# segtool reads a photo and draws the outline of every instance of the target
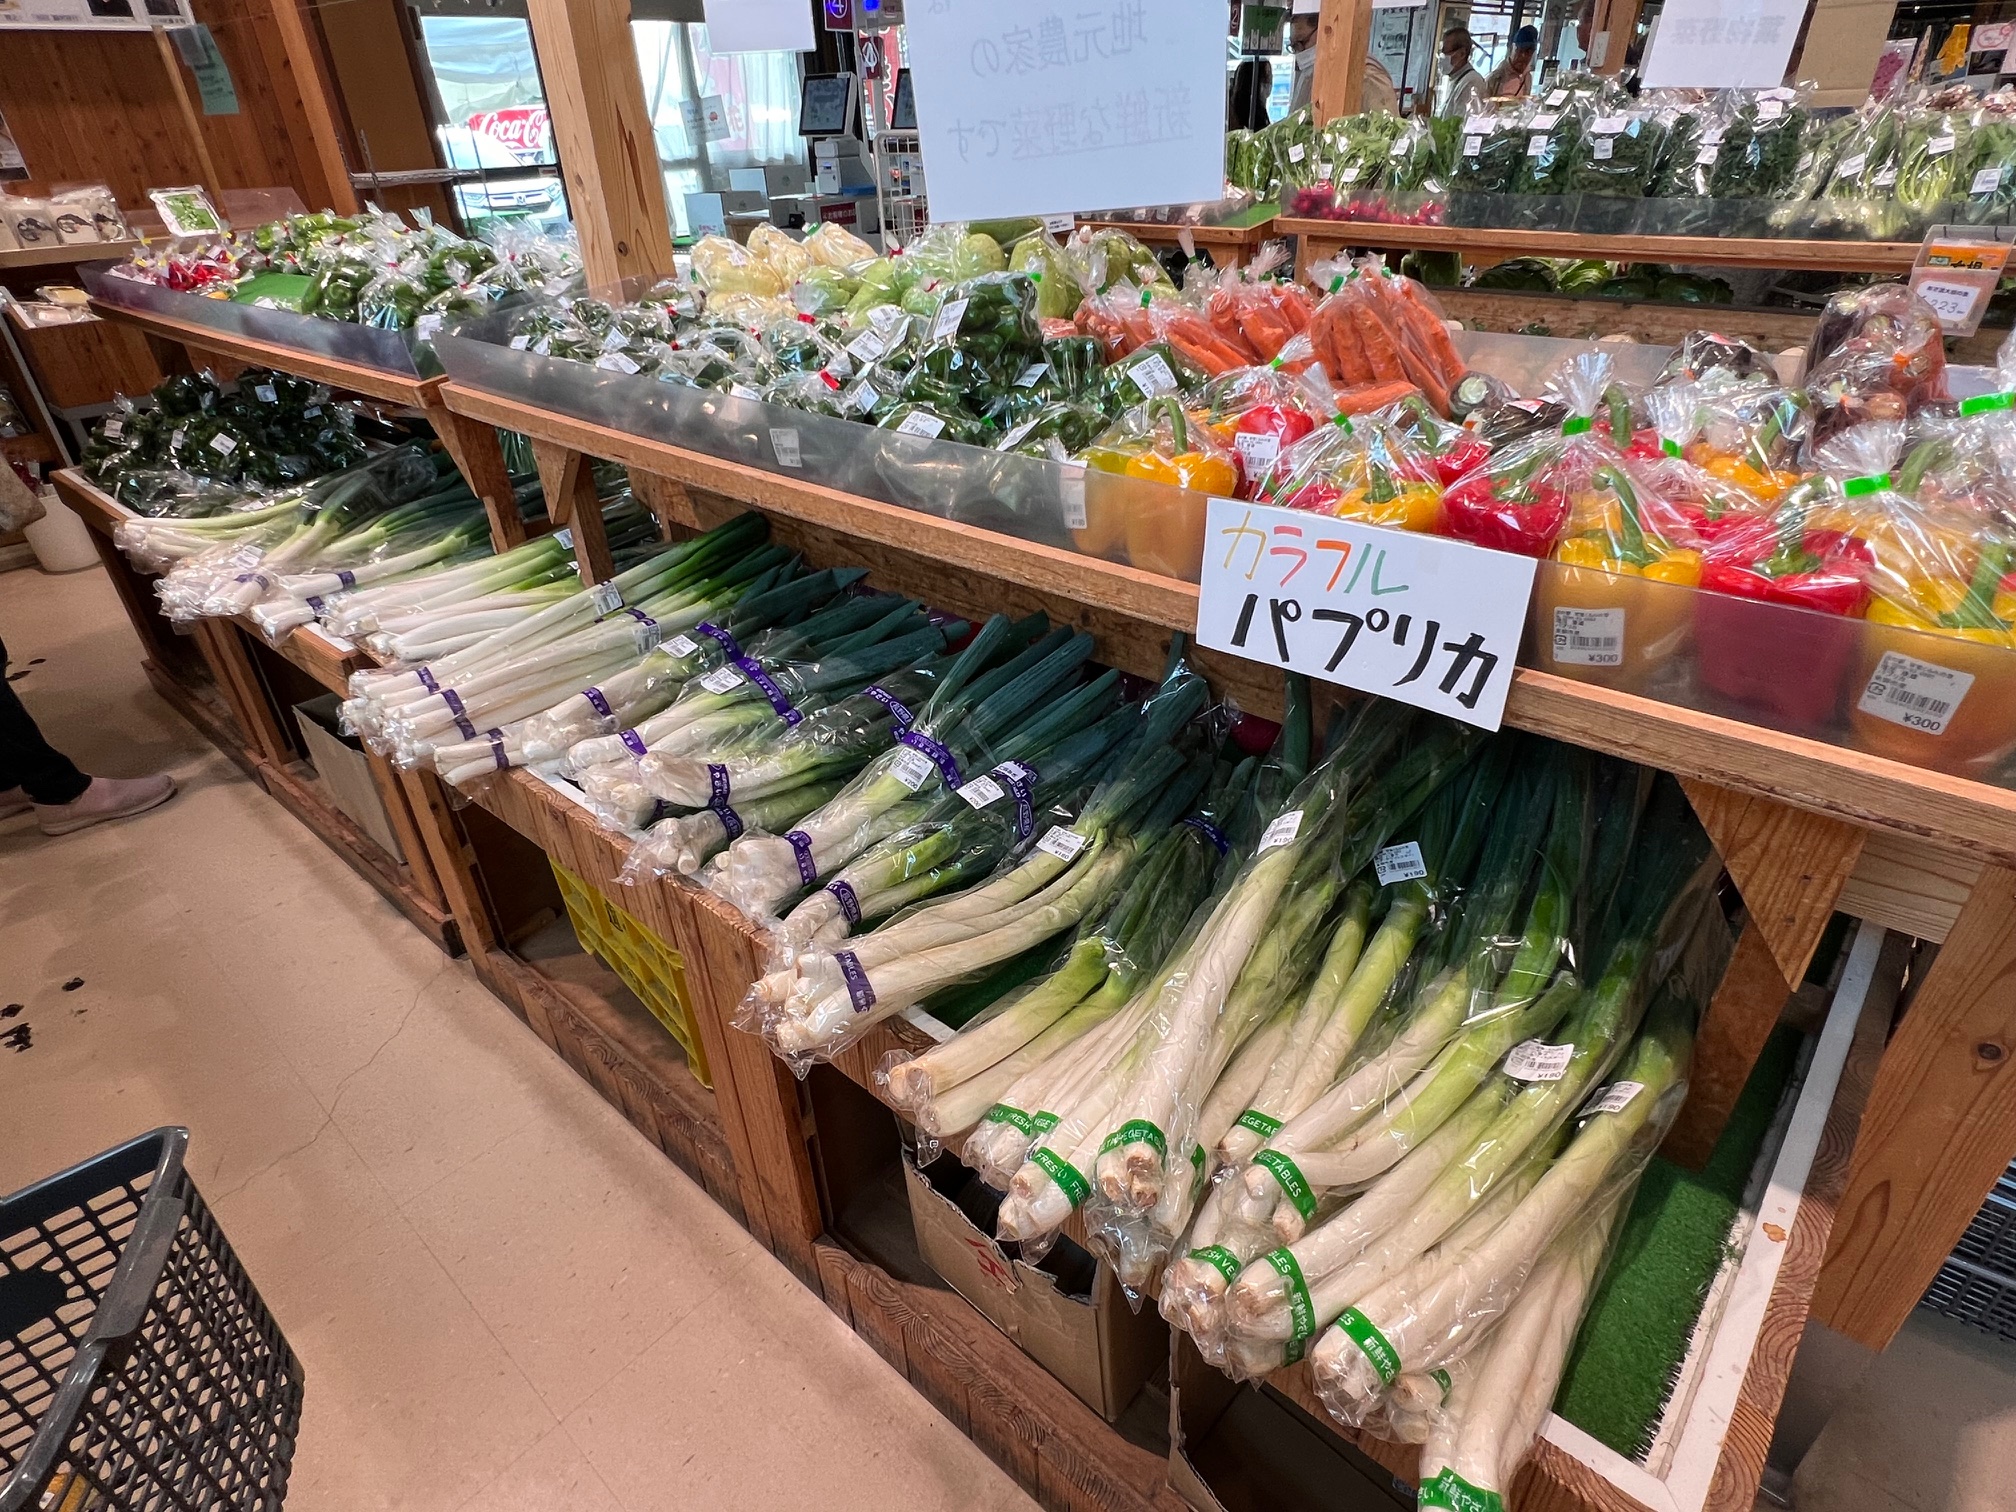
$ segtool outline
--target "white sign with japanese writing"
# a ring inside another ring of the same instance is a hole
[[[1214,498],[1209,505],[1198,626],[1200,644],[1358,690],[1399,700],[1487,729],[1499,729],[1527,616],[1537,562],[1443,538],[1368,526],[1300,511]]]
[[[933,220],[982,220],[1104,206],[1136,206],[1218,199],[1223,191],[1223,114],[1226,11],[1222,0],[1036,0],[1012,8],[991,0],[911,0],[905,11],[923,154],[930,165]]]
[[[1808,0],[1667,0],[1649,49],[1643,81],[1645,88],[1668,87],[1764,88],[1782,85],[1791,50],[1807,10]]]
[[[703,14],[708,25],[709,51],[714,54],[756,51],[812,51],[816,48],[812,11],[802,0],[706,0]]]

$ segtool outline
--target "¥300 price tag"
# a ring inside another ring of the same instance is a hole
[[[1213,498],[1209,507],[1198,631],[1201,644],[1366,692],[1397,699],[1492,731],[1500,727],[1538,565],[1536,561],[1437,537],[1380,529],[1298,511]]]

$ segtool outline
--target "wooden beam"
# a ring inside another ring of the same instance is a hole
[[[517,504],[496,428],[457,414],[438,402],[437,391],[430,391],[422,410],[464,478],[485,507],[494,548],[502,552],[525,542],[528,533]]]
[[[1753,918],[1744,928],[1724,977],[1707,1009],[1697,1038],[1686,1099],[1660,1153],[1693,1170],[1706,1164],[1792,991],[1763,932]]]
[[[219,175],[204,132],[201,118],[190,95],[179,56],[165,29],[156,28],[153,32],[157,48],[202,171],[203,182],[213,197],[221,203],[223,181]]]
[[[1813,1317],[1873,1349],[1883,1349],[1905,1321],[2016,1151],[2016,870],[1987,867],[1893,1036],[1876,1078],[1855,1152],[1849,1184],[1816,1295]]]
[[[529,0],[528,11],[572,217],[580,242],[585,271],[590,286],[611,286],[635,275],[659,276],[673,271],[672,234],[657,151],[631,31],[629,0]]]
[[[1322,0],[1311,99],[1312,117],[1318,125],[1338,117],[1357,114],[1361,108],[1366,58],[1369,54],[1373,7],[1372,0]]]
[[[1858,826],[1697,780],[1683,780],[1682,786],[1743,897],[1752,924],[1772,951],[1784,982],[1797,987],[1862,851],[1867,832]]]
[[[320,193],[308,184],[310,208],[328,207],[343,215],[355,214],[359,207],[345,150],[340,98],[319,35],[313,30],[300,0],[267,0],[278,57],[269,45],[265,25],[254,27],[295,143],[298,157],[320,169]],[[307,141],[298,139],[304,127]]]
[[[581,452],[536,440],[533,447],[548,514],[557,527],[571,530],[580,577],[585,584],[605,583],[616,576],[593,475],[592,460]]]

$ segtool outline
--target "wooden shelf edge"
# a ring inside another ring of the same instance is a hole
[[[1350,244],[1546,257],[1601,258],[1633,262],[1773,268],[1808,268],[1850,272],[1902,274],[1915,263],[1918,243],[1699,236],[1624,235],[1285,217],[1274,222],[1275,235],[1295,235],[1303,241],[1302,268],[1316,255],[1311,245],[1328,249]]]
[[[123,259],[143,245],[137,238],[119,241],[63,244],[48,248],[13,248],[0,250],[0,272],[28,269],[74,267],[81,264],[111,259]]]
[[[1537,671],[1519,669],[1507,708],[1506,723],[1818,813],[1926,840],[1991,859],[2016,861],[2016,792]],[[548,411],[451,382],[440,399],[456,412],[734,499],[742,504],[839,533],[905,551],[1174,630],[1195,631],[1199,590],[1195,585],[882,503]]]

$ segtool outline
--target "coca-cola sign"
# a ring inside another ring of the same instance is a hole
[[[469,131],[495,139],[525,161],[537,161],[546,156],[551,130],[550,116],[544,104],[509,107],[477,113],[468,118]]]

